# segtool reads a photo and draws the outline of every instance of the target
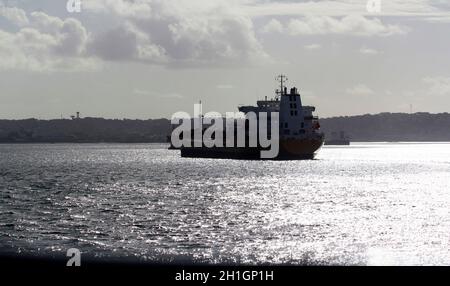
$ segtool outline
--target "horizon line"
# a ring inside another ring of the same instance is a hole
[[[66,120],[73,121],[71,120],[93,119],[116,120],[138,120],[142,121],[151,120],[161,120],[165,119],[170,121],[171,119],[166,117],[152,118],[145,118],[147,119],[139,118],[124,118],[126,117],[121,118],[103,117],[89,116],[84,117],[76,118],[67,117],[59,118],[46,118],[44,119],[36,117],[20,118],[0,118],[0,121],[12,121],[35,120],[47,121],[60,120]],[[347,115],[336,115],[325,117],[319,117],[319,120],[323,119],[327,119],[345,117],[371,116],[381,115],[386,114],[397,114],[412,115],[421,114],[440,115],[442,114],[446,115],[450,114],[449,112],[436,112],[420,111],[415,112],[386,112],[370,113]]]

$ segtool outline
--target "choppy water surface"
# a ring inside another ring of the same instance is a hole
[[[40,255],[65,253],[68,248],[77,247],[84,254],[106,258],[129,257],[161,262],[179,261],[228,263],[360,264],[364,265],[395,264],[450,264],[450,144],[382,144],[357,144],[345,147],[324,147],[316,160],[272,162],[180,158],[178,151],[165,150],[166,145],[93,144],[89,145],[0,145],[0,252],[29,253]]]

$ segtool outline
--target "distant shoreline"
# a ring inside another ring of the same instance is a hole
[[[3,145],[63,145],[67,144],[74,145],[102,145],[100,144],[109,145],[141,145],[150,144],[159,145],[164,144],[170,147],[170,143],[166,142],[0,142],[0,146]],[[450,144],[450,140],[448,141],[352,141],[350,145],[325,145],[324,147],[347,147],[352,145],[354,146],[358,144],[392,144]]]
[[[86,118],[43,120],[34,119],[12,120],[0,120],[0,144],[39,143],[53,144],[58,143],[77,143],[81,144],[90,143],[122,143],[126,144],[139,143],[167,143],[167,139],[170,135],[172,130],[170,119],[151,119],[145,120],[133,119],[109,119],[88,117]],[[344,133],[351,142],[450,142],[450,113],[439,113],[435,114],[422,112],[410,114],[404,113],[391,113],[369,114],[353,116],[344,116],[319,119],[322,131],[328,138],[332,138],[333,133]]]
[[[36,144],[49,144],[47,145],[54,144],[77,144],[81,145],[92,144],[165,144],[170,145],[170,143],[166,142],[34,142],[31,141],[27,142],[0,142],[0,145],[17,145],[21,144],[25,145]]]

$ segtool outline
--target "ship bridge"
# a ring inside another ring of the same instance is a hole
[[[265,99],[267,100],[263,100],[257,101],[257,106],[242,106],[238,107],[239,111],[244,113],[253,112],[257,114],[260,112],[268,112],[266,113],[275,112],[279,112],[280,110],[280,101],[276,99],[270,100]]]
[[[280,134],[281,138],[305,138],[316,132],[321,127],[318,123],[318,117],[313,114],[315,110],[315,106],[303,106],[301,98],[297,88],[293,87],[289,89],[285,86],[286,81],[288,80],[286,76],[281,75],[276,78],[280,83],[280,87],[275,92],[275,98],[270,99],[258,100],[256,106],[250,106],[252,105],[238,107],[239,111],[245,114],[251,112],[255,113],[257,117],[260,112],[266,112],[270,121],[270,112],[279,112]]]

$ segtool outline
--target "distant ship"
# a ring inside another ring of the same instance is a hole
[[[340,131],[339,134],[339,136],[337,132],[332,132],[331,134],[331,138],[328,139],[327,137],[325,140],[325,145],[350,145],[350,140],[348,136],[346,135],[344,131]]]
[[[257,106],[241,106],[237,109],[244,114],[251,112],[258,114],[266,111],[269,116],[270,112],[279,112],[279,151],[277,156],[270,159],[280,159],[284,160],[299,159],[313,159],[318,151],[322,146],[324,142],[324,135],[320,130],[319,117],[312,115],[316,108],[312,106],[303,106],[300,94],[295,87],[291,88],[289,94],[287,89],[284,85],[287,79],[283,74],[276,78],[280,83],[280,89],[275,91],[275,98],[257,101]],[[219,158],[240,159],[260,159],[260,151],[265,149],[260,147],[246,147],[214,147],[210,148],[202,147],[180,147],[182,157]],[[248,137],[248,125],[246,124],[245,131]],[[227,140],[224,132],[223,141]],[[258,125],[260,121],[258,116]],[[246,142],[249,142],[247,137]]]

